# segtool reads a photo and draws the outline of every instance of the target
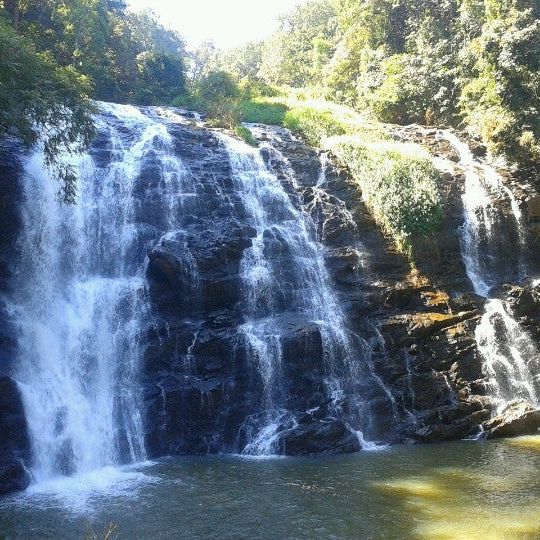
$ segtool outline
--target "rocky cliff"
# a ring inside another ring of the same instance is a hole
[[[15,140],[7,139],[0,142],[0,176],[2,183],[0,191],[0,353],[0,494],[26,488],[30,482],[30,478],[23,464],[23,460],[29,461],[30,451],[25,416],[18,388],[12,377],[17,342],[15,326],[6,299],[10,293],[13,272],[16,272],[16,242],[21,226],[19,212],[21,193],[21,164],[22,154],[20,146]]]
[[[435,131],[391,128],[392,136],[420,142],[451,166],[439,177],[445,217],[439,234],[419,249],[415,270],[386,238],[363,202],[361,186],[344,170],[281,128],[253,127],[266,170],[280,185],[279,197],[287,197],[287,212],[267,205],[265,212],[276,212],[275,224],[260,234],[248,207],[221,133],[194,124],[184,115],[179,122],[160,112],[148,111],[156,121],[165,124],[173,145],[167,157],[182,165],[172,193],[159,156],[161,141],[145,155],[133,187],[136,203],[132,218],[140,234],[140,252],[134,255],[145,267],[149,306],[141,333],[144,352],[140,373],[146,450],[150,456],[256,451],[262,427],[267,424],[272,451],[290,455],[355,452],[364,444],[430,442],[478,436],[481,431],[491,437],[536,431],[540,424],[538,411],[518,400],[497,416],[475,334],[484,313],[485,298],[475,295],[460,253],[460,229],[463,225],[463,171],[452,148],[437,137]],[[32,464],[23,410],[10,363],[16,356],[17,336],[4,309],[0,339],[0,386],[0,490],[22,489],[29,481],[22,463]],[[270,346],[254,355],[255,338],[246,339],[247,304],[245,280],[245,255],[260,239],[263,255],[282,286],[273,298],[270,339],[280,343],[270,372],[259,364]],[[540,340],[540,287],[515,274],[512,254],[519,237],[507,200],[499,200],[500,275],[515,283],[498,287],[494,291],[536,343]],[[4,298],[10,298],[11,274],[17,271],[18,210],[21,178],[20,151],[6,143],[0,150],[3,183],[0,285]],[[345,381],[337,390],[329,384],[328,348],[337,343],[318,318],[308,317],[301,296],[313,294],[298,288],[304,285],[330,287],[339,307],[340,318],[353,345],[346,347],[359,376],[352,384],[348,370],[337,374]],[[527,276],[539,274],[539,198],[531,187],[507,175],[505,180],[520,201],[526,229],[522,258],[527,264]],[[292,217],[301,215],[324,263],[323,269],[297,268],[287,233]],[[90,153],[96,168],[106,171],[114,160],[109,132],[101,130]],[[330,285],[311,278],[314,272],[328,277]],[[270,418],[270,409],[280,412]]]

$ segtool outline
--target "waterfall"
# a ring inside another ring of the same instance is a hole
[[[77,205],[65,205],[57,200],[55,182],[48,173],[39,150],[26,159],[15,277],[9,304],[17,329],[18,349],[14,376],[20,388],[31,441],[31,471],[36,482],[144,460],[149,455],[177,452],[179,448],[214,451],[239,451],[253,456],[282,453],[284,438],[305,422],[312,422],[315,430],[337,425],[343,435],[365,447],[385,437],[391,423],[398,423],[395,400],[376,372],[372,361],[373,331],[360,335],[352,331],[326,266],[324,225],[311,216],[291,164],[277,149],[279,143],[270,136],[257,148],[201,125],[201,118],[172,109],[146,108],[100,103],[97,118],[97,139],[87,153],[79,156],[62,156],[78,170],[79,194]],[[326,193],[326,161],[322,157],[320,178],[313,181],[314,204],[331,205],[353,229],[354,221],[344,202]],[[196,432],[194,417],[201,418],[203,436]],[[387,419],[383,426],[378,425],[378,414]],[[222,404],[222,410],[214,409],[214,398]],[[222,282],[229,288],[219,291]]]
[[[97,118],[98,140],[107,141],[106,163],[102,164],[103,156],[82,155],[74,162],[79,174],[79,196],[77,205],[69,206],[59,203],[55,195],[55,183],[46,172],[41,154],[37,152],[27,161],[22,211],[23,230],[19,240],[20,258],[11,309],[19,328],[19,351],[16,377],[20,387],[30,432],[33,458],[32,471],[36,480],[87,472],[105,466],[144,460],[145,454],[138,375],[142,353],[141,340],[148,309],[144,256],[147,231],[137,221],[142,201],[138,199],[137,184],[145,160],[151,154],[161,166],[164,197],[162,218],[170,229],[177,198],[171,197],[182,175],[181,166],[167,148],[170,138],[164,125],[149,118],[133,107],[101,104],[102,114]]]
[[[497,299],[493,299],[487,302],[486,310],[476,333],[476,338],[480,352],[484,358],[485,366],[493,392],[500,408],[513,399],[519,398],[527,401],[536,407],[540,407],[539,389],[535,387],[535,380],[532,368],[537,368],[533,371],[537,373],[540,368],[540,355],[531,337],[525,332],[508,312],[501,301]]]
[[[540,354],[532,339],[507,310],[501,300],[489,298],[490,289],[506,280],[523,278],[526,267],[522,254],[525,241],[525,236],[522,212],[511,190],[506,186],[495,168],[476,159],[467,145],[461,141],[451,131],[445,131],[440,135],[450,142],[459,154],[461,166],[465,169],[465,185],[463,197],[464,221],[461,233],[461,251],[466,270],[476,293],[488,299],[482,319],[476,330],[476,341],[484,362],[484,369],[492,395],[496,399],[497,410],[501,411],[509,401],[518,398],[523,399],[540,408],[539,391],[533,374],[540,366]],[[502,255],[499,251],[497,226],[498,212],[493,197],[502,195],[509,202],[518,235],[518,251],[515,258],[509,262],[513,268],[505,268],[506,272],[497,267]]]
[[[284,379],[284,342],[286,334],[296,326],[309,329],[316,328],[321,340],[326,392],[336,415],[346,417],[351,429],[358,432],[361,442],[365,437],[364,431],[370,427],[371,416],[365,398],[364,386],[383,384],[375,378],[370,363],[370,351],[366,341],[350,332],[326,271],[322,246],[315,241],[315,225],[302,210],[294,173],[284,157],[270,144],[266,143],[259,149],[253,149],[241,142],[226,136],[221,137],[227,149],[236,187],[256,234],[251,247],[245,250],[241,263],[244,319],[241,332],[247,342],[250,359],[257,369],[263,383],[262,414],[252,419],[249,441],[243,452],[250,454],[276,454],[280,431],[294,427],[296,420],[294,413],[288,409],[288,394],[287,383]],[[349,399],[349,412],[345,415],[341,408],[344,398]],[[270,155],[269,165],[265,163],[261,155],[261,149]]]

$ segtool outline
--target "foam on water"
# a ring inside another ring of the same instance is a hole
[[[9,507],[29,507],[35,509],[58,507],[62,508],[72,514],[90,515],[97,509],[102,507],[105,500],[132,498],[136,498],[140,490],[151,484],[159,482],[160,478],[143,472],[146,467],[154,466],[154,462],[146,462],[133,466],[115,467],[109,466],[79,475],[55,478],[31,485],[25,492],[19,494],[0,504]]]

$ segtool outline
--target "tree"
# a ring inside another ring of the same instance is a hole
[[[334,48],[336,25],[336,13],[333,3],[329,0],[312,0],[300,5],[280,19],[280,28],[264,47],[260,74],[265,81],[271,84],[284,84],[299,87],[320,81],[322,67],[331,56]]]
[[[212,41],[206,41],[198,46],[198,47],[190,51],[188,56],[189,66],[189,75],[191,82],[195,85],[205,76],[211,72],[219,69],[219,52]]]
[[[472,131],[481,136],[487,142],[494,153],[505,154],[511,160],[531,164],[540,162],[540,61],[540,25],[538,4],[532,0],[515,0],[509,3],[492,0],[485,7],[485,21],[480,36],[470,42],[468,53],[472,58],[472,76],[466,81],[461,97],[461,107],[465,118]]]
[[[91,79],[93,83],[93,98],[122,102],[136,100],[137,96],[150,94],[153,90],[141,88],[143,82],[139,79],[138,56],[143,53],[152,53],[174,57],[182,63],[186,55],[184,42],[178,34],[163,27],[152,11],[148,10],[138,13],[127,11],[124,0],[31,0],[4,0],[8,3],[17,2],[19,31],[31,40],[38,51],[50,53],[61,66],[70,67]]]
[[[235,73],[240,79],[244,78],[257,81],[260,77],[260,70],[262,65],[264,42],[249,42],[242,46],[231,50],[220,56],[219,63],[221,69]]]
[[[92,106],[87,96],[90,90],[89,81],[70,68],[62,68],[47,54],[37,53],[30,42],[18,34],[4,19],[0,17],[0,136],[8,132],[18,135],[29,148],[38,143],[42,145],[46,164],[56,175],[61,182],[60,191],[61,198],[68,203],[74,202],[76,195],[76,178],[71,167],[61,162],[60,157],[62,152],[73,153],[87,147],[93,135]]]
[[[169,103],[175,96],[185,92],[185,79],[184,66],[181,58],[169,54],[150,52],[145,52],[138,55],[136,59],[137,62],[139,89],[135,94],[135,98],[137,102],[149,104]]]

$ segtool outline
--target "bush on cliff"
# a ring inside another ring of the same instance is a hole
[[[365,143],[355,137],[337,137],[328,139],[327,146],[341,163],[348,168],[360,187],[365,201],[387,234],[391,236],[400,250],[414,260],[414,245],[417,240],[428,238],[437,232],[442,218],[441,201],[437,185],[438,172],[428,154],[421,151],[418,146],[392,142]]]

